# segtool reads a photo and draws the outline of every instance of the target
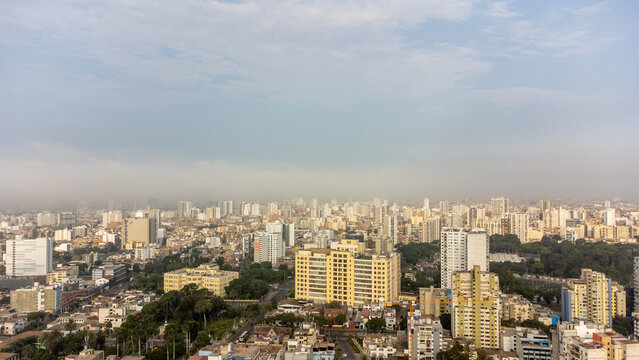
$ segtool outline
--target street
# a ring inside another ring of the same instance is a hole
[[[272,289],[266,294],[261,302],[265,304],[273,302],[278,302],[282,300],[293,288],[293,280],[289,280],[284,283],[280,284],[277,289]],[[266,312],[261,306],[257,313],[252,318],[248,319],[242,327],[233,335],[229,341],[232,342],[238,341],[240,337],[245,331],[250,334],[254,325],[263,320],[264,315]]]

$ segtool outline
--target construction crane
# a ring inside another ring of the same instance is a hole
[[[414,309],[415,305],[438,304],[438,301],[434,300],[429,301],[423,300],[408,300],[400,302],[385,302],[383,297],[380,297],[379,304],[382,309],[387,306],[399,305],[400,306],[406,305],[406,302],[408,302],[409,308],[409,320],[407,324],[407,328],[409,349],[409,360],[414,360],[413,357],[414,351],[413,346],[413,341],[414,313]]]

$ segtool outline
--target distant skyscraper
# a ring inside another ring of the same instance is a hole
[[[37,226],[55,226],[57,223],[57,216],[51,213],[38,213],[36,217]]]
[[[178,204],[178,217],[182,217],[186,218],[191,216],[191,210],[193,209],[193,205],[192,202],[188,201],[179,201]]]
[[[283,225],[278,222],[276,222],[266,224],[266,232],[258,232],[254,233],[254,262],[270,262],[273,266],[277,264],[277,259],[284,256],[286,244],[284,243],[283,236]]]
[[[392,216],[389,215],[384,218],[383,231],[383,235],[388,237],[393,240],[392,241],[393,245],[396,245],[398,240],[397,227],[397,216],[394,215]]]
[[[122,215],[121,211],[117,210],[112,210],[114,211],[103,212],[102,217],[103,215],[103,222],[102,224],[104,228],[108,227],[110,224],[114,222],[119,223],[122,221]]]
[[[6,266],[6,274],[11,277],[20,276],[35,276],[46,275],[53,267],[53,243],[51,238],[39,238],[35,239],[11,239],[6,241],[6,254],[5,258]]]
[[[288,246],[291,247],[295,245],[295,224],[291,223],[292,224],[283,224],[282,234],[284,243]]]
[[[440,217],[431,217],[425,219],[422,223],[422,237],[421,242],[429,243],[434,241],[438,241],[440,238]]]
[[[126,219],[123,223],[122,232],[122,248],[131,249],[139,247],[143,247],[156,242],[156,226],[154,218],[132,218]]]
[[[494,216],[500,216],[509,212],[510,208],[510,200],[507,198],[503,197],[500,197],[496,198],[492,198],[490,203],[490,207],[491,215]]]
[[[488,235],[484,230],[476,229],[468,231],[462,229],[444,228],[441,233],[441,242],[440,246],[441,250],[441,287],[449,290],[452,286],[452,279],[455,272],[468,270],[473,268],[473,266],[479,266],[482,271],[488,271]]]
[[[510,213],[509,216],[510,222],[509,220],[510,233],[516,235],[519,239],[521,243],[529,243],[528,227],[529,229],[529,215],[526,213]]]
[[[605,210],[604,209],[603,215],[604,225],[608,226],[612,226],[616,224],[615,213],[615,209],[609,208]]]
[[[428,209],[429,211],[430,207],[430,200],[428,198],[424,198],[423,203],[423,209]]]

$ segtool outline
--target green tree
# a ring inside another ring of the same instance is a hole
[[[451,315],[450,313],[446,313],[444,314],[440,314],[440,321],[443,328],[443,329],[450,330],[451,330]]]
[[[383,318],[372,318],[367,321],[365,326],[368,331],[375,332],[379,332],[383,331],[386,327],[386,320]]]
[[[613,318],[613,322],[612,326],[615,331],[623,335],[628,336],[632,334],[633,332],[633,324],[631,320],[629,318],[621,316],[616,316]]]
[[[345,315],[343,314],[338,314],[335,318],[335,324],[341,325],[345,323],[346,323],[347,320]]]
[[[209,313],[213,308],[213,304],[209,301],[205,299],[201,299],[203,300],[198,301],[195,306],[195,312],[202,315],[204,320],[204,325],[206,328],[207,324],[207,313]]]
[[[66,331],[73,332],[77,327],[77,325],[73,319],[71,319],[66,323],[64,327]]]

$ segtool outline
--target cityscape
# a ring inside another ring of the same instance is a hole
[[[98,1],[5,0],[0,2],[0,360],[639,360],[639,46],[639,1],[609,0],[120,0]]]
[[[633,359],[639,356],[638,324],[639,308],[639,204],[622,202],[618,199],[576,204],[558,200],[519,202],[500,195],[485,202],[447,201],[392,202],[381,198],[349,202],[296,198],[274,202],[209,201],[206,205],[180,200],[173,209],[156,209],[152,198],[141,209],[123,208],[114,200],[99,208],[81,208],[57,212],[28,212],[4,211],[0,217],[0,234],[3,244],[2,310],[0,314],[1,347],[8,358],[49,358],[98,359],[187,358],[195,360],[250,359]]]

